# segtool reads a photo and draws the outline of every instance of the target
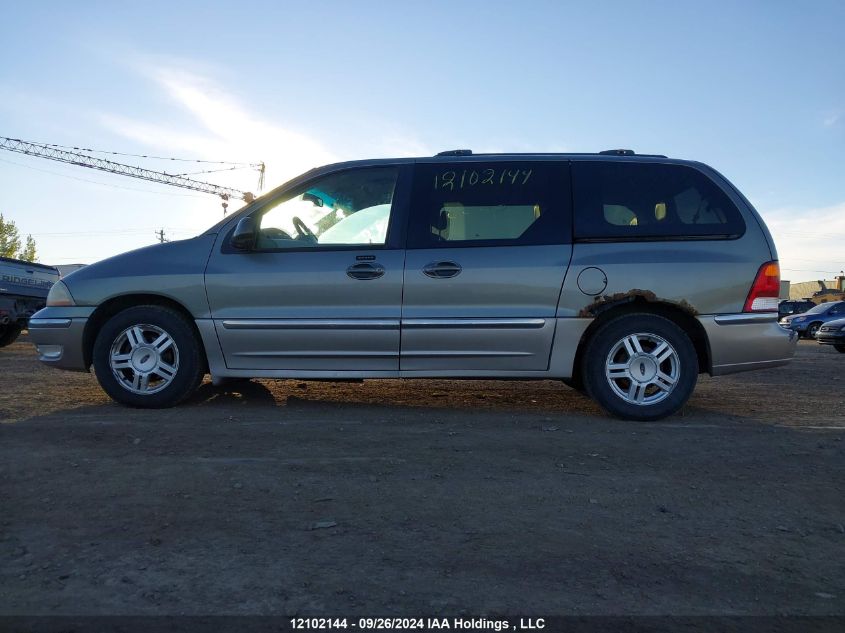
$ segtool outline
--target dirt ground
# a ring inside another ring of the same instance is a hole
[[[132,410],[110,403],[91,376],[42,368],[25,338],[0,353],[0,615],[251,614],[319,615],[650,614],[845,614],[845,422],[843,390],[845,354],[803,341],[791,366],[715,379],[703,377],[683,414],[657,424],[611,420],[580,394],[554,382],[396,381],[345,383],[255,381],[232,393],[205,384],[190,403],[165,412]]]

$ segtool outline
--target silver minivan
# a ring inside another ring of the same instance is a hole
[[[345,162],[311,170],[249,204],[195,238],[143,248],[80,269],[53,286],[45,308],[30,319],[30,334],[44,363],[59,368],[94,372],[103,389],[116,401],[135,407],[169,407],[189,397],[208,373],[215,382],[238,378],[356,379],[445,377],[456,378],[556,379],[585,392],[613,415],[634,420],[658,419],[676,413],[689,399],[700,373],[715,375],[782,365],[793,357],[797,336],[776,323],[780,272],[775,246],[763,222],[746,198],[720,174],[702,163],[617,150],[595,154],[479,154],[456,149],[433,157]]]

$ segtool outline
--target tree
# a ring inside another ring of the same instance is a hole
[[[5,220],[3,215],[0,213],[0,256],[5,257],[19,259],[26,261],[33,262],[37,261],[36,244],[31,235],[27,235],[25,247],[21,248],[21,239],[16,224],[11,220]]]
[[[36,245],[34,240],[31,235],[27,235],[26,244],[23,250],[19,253],[18,258],[19,259],[30,262],[36,262],[37,260]]]

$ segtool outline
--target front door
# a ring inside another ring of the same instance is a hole
[[[408,167],[389,166],[346,169],[319,177],[279,195],[251,214],[258,229],[255,247],[247,252],[230,247],[227,236],[210,259],[206,274],[207,293],[214,323],[227,366],[232,369],[332,372],[357,371],[398,372],[399,360],[399,329],[404,261],[403,234],[404,202]]]
[[[568,163],[557,161],[533,161],[493,160],[489,162],[459,161],[452,163],[439,162],[421,163],[416,166],[406,255],[400,364],[403,375],[493,375],[497,372],[540,371],[548,369],[558,300],[571,253],[571,204]]]

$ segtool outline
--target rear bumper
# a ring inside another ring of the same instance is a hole
[[[88,371],[88,365],[85,359],[83,336],[88,317],[93,308],[46,308],[36,313],[29,321],[29,337],[36,347],[41,362],[55,368],[77,371]]]
[[[701,316],[699,320],[707,333],[711,360],[711,374],[715,376],[783,365],[789,362],[794,355],[798,339],[798,333],[780,326],[776,320],[776,315],[733,314],[731,315]]]

